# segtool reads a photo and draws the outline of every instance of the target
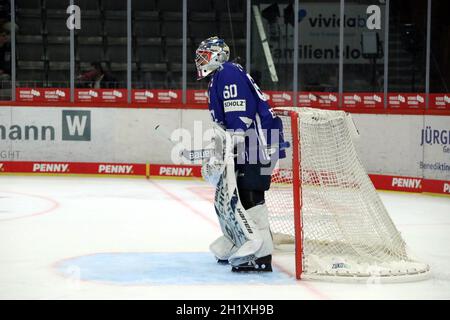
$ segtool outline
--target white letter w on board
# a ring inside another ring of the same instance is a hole
[[[87,116],[81,116],[81,122],[80,120],[80,116],[74,116],[66,115],[67,126],[69,131],[70,136],[71,135],[78,135],[80,136],[84,134],[84,131],[86,126]]]

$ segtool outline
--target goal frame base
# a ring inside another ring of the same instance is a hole
[[[385,284],[394,283],[402,283],[422,281],[428,280],[431,278],[432,274],[430,270],[420,273],[411,275],[383,276],[374,276],[364,277],[358,276],[328,275],[317,275],[305,273],[301,274],[301,280],[312,281],[317,281],[339,283],[357,283],[369,285]]]

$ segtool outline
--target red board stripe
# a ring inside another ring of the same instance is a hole
[[[149,164],[150,169],[147,174],[147,164],[119,163],[106,163],[64,162],[32,161],[6,161],[0,163],[0,174],[10,173],[43,174],[50,174],[54,175],[63,174],[77,174],[125,176],[175,177],[192,178],[197,178],[201,177],[201,166],[195,165]],[[387,190],[413,192],[423,192],[450,195],[450,181],[427,179],[416,177],[394,176],[388,175],[370,174],[369,176],[376,189]]]

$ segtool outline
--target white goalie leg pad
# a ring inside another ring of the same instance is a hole
[[[273,244],[273,240],[270,229],[270,225],[268,217],[269,211],[266,205],[262,204],[263,205],[258,205],[247,210],[247,212],[253,220],[257,227],[263,242],[263,244],[259,251],[256,254],[257,259],[258,258],[273,254],[272,253],[274,248]]]
[[[215,255],[217,259],[222,260],[228,260],[231,255],[235,253],[238,249],[238,247],[234,245],[234,243],[224,236],[221,236],[212,243],[211,242],[210,248],[209,246],[211,252]]]
[[[247,242],[243,245],[229,258],[229,262],[234,266],[272,254],[273,250],[273,242],[270,230],[270,225],[268,219],[268,207],[264,204],[250,208],[246,211],[248,215],[254,222],[258,230],[257,234],[259,238]]]
[[[233,234],[233,241],[229,238],[230,242],[234,243],[236,249],[228,258],[229,263],[235,266],[250,261],[255,260],[257,254],[263,245],[263,240],[258,227],[247,210],[245,210],[239,201],[236,205],[236,213],[233,218],[233,222],[223,228],[228,231],[228,235]]]

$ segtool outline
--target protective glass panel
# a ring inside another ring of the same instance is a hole
[[[317,102],[325,103],[319,107],[325,107],[329,104],[333,105],[337,103],[337,95],[332,95],[322,96],[314,95],[315,92],[322,92],[331,93],[338,92],[339,70],[339,29],[340,1],[336,0],[332,1],[302,1],[299,3],[300,9],[298,14],[299,24],[299,91],[314,93],[308,97],[301,97],[300,102],[306,99],[312,103]]]
[[[430,63],[430,92],[435,93],[449,93],[450,85],[450,25],[448,17],[448,13],[450,12],[450,2],[445,0],[432,0],[431,17],[431,40]],[[447,106],[450,106],[450,97],[448,97],[446,102],[444,101]]]
[[[76,87],[81,88],[126,88],[127,62],[127,0],[108,0],[103,2],[93,1],[78,1],[77,4],[81,10],[81,29],[76,30],[75,48],[76,74]]]
[[[11,100],[11,64],[12,60],[11,51],[11,31],[14,26],[12,25],[11,20],[11,10],[10,1],[3,1],[0,5],[0,100]]]
[[[361,1],[345,1],[345,8],[344,31],[344,67],[343,92],[383,92],[384,58],[385,4],[378,1],[368,0]]]
[[[426,49],[426,24],[427,0],[418,0],[406,2],[399,0],[390,0],[390,7],[389,62],[389,73],[388,92],[425,92]]]
[[[252,1],[251,10],[251,73],[256,83],[260,86],[263,91],[286,91],[291,92],[293,89],[293,46],[294,20],[293,1],[281,1],[277,2],[269,1]],[[292,98],[289,94],[285,96],[285,103],[292,105]],[[273,103],[274,96],[269,93],[270,99]]]

